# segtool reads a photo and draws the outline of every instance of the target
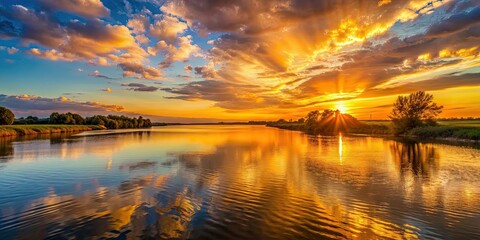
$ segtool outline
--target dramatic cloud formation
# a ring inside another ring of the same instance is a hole
[[[91,76],[112,79],[94,69],[125,79],[123,86],[128,90],[140,92],[154,92],[130,106],[151,106],[151,97],[155,95],[162,106],[170,106],[169,102],[182,105],[187,111],[207,113],[219,118],[243,118],[242,113],[249,112],[248,116],[279,117],[301,116],[310,110],[334,107],[339,102],[349,105],[352,114],[362,118],[366,112],[363,108],[378,109],[377,99],[392,99],[398,94],[405,94],[415,90],[436,91],[443,96],[448,92],[472,92],[479,88],[478,77],[480,70],[480,0],[367,0],[349,1],[327,0],[267,0],[263,1],[241,0],[222,1],[218,0],[112,1],[88,0],[34,0],[0,7],[0,40],[7,42],[0,53],[10,63],[22,62],[22,57],[68,63],[89,72]],[[137,78],[163,80],[162,89],[135,82]],[[470,109],[479,104],[475,100],[464,100]],[[96,85],[90,88],[100,94],[104,86]],[[114,96],[123,91],[114,91],[107,96]],[[124,99],[122,105],[128,106],[130,99]],[[388,114],[384,109],[380,117],[385,118]],[[148,112],[162,111],[149,107]]]
[[[189,26],[204,35],[219,31],[227,33],[211,43],[215,46],[209,51],[211,62],[220,68],[212,73],[203,67],[195,67],[195,73],[206,79],[215,79],[224,83],[225,90],[211,91],[212,87],[203,87],[205,82],[192,83],[169,92],[179,94],[181,99],[204,99],[217,101],[219,106],[230,108],[213,95],[223,96],[231,84],[257,84],[264,90],[252,92],[255,97],[239,102],[232,108],[239,108],[240,103],[253,108],[262,108],[265,104],[258,104],[259,99],[275,99],[266,102],[280,108],[286,101],[299,108],[305,107],[305,111],[313,105],[334,101],[367,97],[377,97],[401,93],[406,91],[380,91],[388,86],[407,84],[418,81],[426,81],[422,84],[414,83],[424,91],[440,89],[432,83],[442,74],[457,71],[458,66],[478,67],[479,28],[480,8],[471,1],[328,1],[263,1],[252,4],[248,1],[193,1],[170,1],[162,7],[163,11],[186,20]],[[452,84],[442,85],[451,88],[462,86],[473,86],[463,81],[456,81],[451,77]],[[476,80],[473,76],[465,75],[469,83]]]
[[[109,65],[108,61],[119,64],[123,63],[128,64],[141,64],[147,60],[148,53],[140,47],[126,26],[109,24],[96,18],[83,22],[77,19],[73,19],[65,23],[63,23],[49,15],[48,12],[40,11],[29,9],[21,5],[14,5],[7,9],[0,8],[0,13],[8,19],[7,22],[14,21],[19,22],[19,29],[14,26],[13,30],[4,31],[4,35],[8,37],[20,37],[21,39],[34,44],[39,44],[48,49],[42,50],[39,48],[31,48],[25,52],[43,58],[55,61],[72,61],[85,60],[89,62],[104,66]],[[78,1],[83,3],[76,5],[77,1],[61,0],[60,5],[52,4],[57,7],[77,13],[81,12],[83,8],[90,8],[93,3],[102,3],[99,1]],[[73,6],[76,6],[76,12],[69,8]],[[51,1],[45,1],[47,3],[51,4]],[[90,13],[96,13],[89,10]]]

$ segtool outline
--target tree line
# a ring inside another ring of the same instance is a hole
[[[125,116],[109,115],[105,116],[101,115],[96,115],[89,117],[84,118],[78,114],[74,113],[59,113],[55,112],[50,115],[49,120],[49,124],[59,124],[82,125],[99,125],[104,126],[109,129],[115,129],[138,128],[148,128],[152,126],[150,119],[145,119],[141,116],[137,118],[132,118]]]
[[[96,115],[85,118],[78,114],[69,112],[65,113],[54,112],[47,118],[39,118],[35,116],[22,117],[17,119],[11,110],[0,106],[0,125],[23,124],[55,124],[78,125],[98,125],[103,126],[109,129],[145,128],[152,127],[152,123],[150,119],[143,118],[142,116],[132,118],[125,116],[109,115],[105,116],[101,115]]]

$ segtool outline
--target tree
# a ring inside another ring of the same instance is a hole
[[[435,119],[442,111],[443,106],[440,106],[433,102],[433,95],[426,93],[423,91],[419,91],[406,96],[399,96],[394,104],[393,109],[389,116],[390,119],[392,119],[394,131],[395,134],[403,134],[416,127],[427,125],[435,125],[436,123]]]
[[[1,107],[0,105],[0,125],[9,125],[13,124],[15,117],[15,116],[12,111],[4,107]]]
[[[338,110],[334,111],[335,110],[325,109],[322,113],[320,117],[323,120],[335,115]]]
[[[74,119],[75,124],[78,125],[83,125],[85,124],[85,120],[81,115],[74,113],[72,114],[71,114],[73,119]]]
[[[59,118],[58,120],[60,114],[58,112],[54,112],[50,115],[49,119],[49,123],[52,124],[57,124],[59,120]]]
[[[317,109],[316,111],[312,111],[307,114],[306,119],[305,121],[307,125],[311,125],[316,123],[317,122],[320,115],[320,113]]]
[[[100,125],[104,126],[105,125],[105,121],[103,121],[99,116],[95,116],[89,119],[92,119],[89,122],[89,124],[96,125]]]
[[[107,121],[105,125],[105,127],[107,127],[109,129],[116,129],[120,128],[119,123],[117,120],[107,119]]]
[[[307,131],[311,132],[315,131],[315,130],[317,126],[317,122],[320,116],[320,113],[317,109],[316,111],[312,111],[308,113],[305,120],[305,124]]]

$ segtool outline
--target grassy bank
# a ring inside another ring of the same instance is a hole
[[[61,133],[76,132],[93,130],[97,130],[106,129],[102,126],[94,125],[64,125],[46,124],[44,125],[0,125],[0,137],[7,136],[16,136],[29,135],[40,134]]]
[[[408,136],[414,137],[422,139],[447,139],[454,140],[459,139],[463,140],[480,141],[480,127],[475,127],[453,126],[445,126],[439,125],[441,126],[431,126],[421,127],[415,128],[408,132]]]
[[[439,126],[432,126],[418,127],[411,130],[404,136],[421,139],[432,139],[455,140],[480,141],[480,120],[459,120],[457,121],[439,121]],[[390,121],[382,120],[380,121],[362,121],[362,125],[354,128],[350,128],[348,133],[352,134],[385,135],[393,136],[393,134]],[[269,123],[267,126],[290,130],[301,131],[309,133],[304,123]]]
[[[385,124],[371,123],[367,124],[363,124],[360,126],[353,128],[349,129],[349,133],[354,134],[360,134],[383,135],[391,135],[391,131],[389,125]],[[292,123],[268,123],[267,126],[274,127],[282,129],[298,131],[306,132],[307,133],[311,133],[306,129],[306,125],[303,123],[298,123],[294,122]]]

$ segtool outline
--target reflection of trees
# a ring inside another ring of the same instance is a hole
[[[410,141],[395,141],[390,143],[390,152],[393,159],[401,174],[403,175],[411,171],[414,175],[427,177],[431,176],[432,172],[437,170],[437,163],[438,155],[434,147],[430,144],[424,144],[416,142]]]
[[[14,151],[12,144],[11,138],[1,137],[0,138],[0,163],[4,163],[11,159],[13,155]]]

